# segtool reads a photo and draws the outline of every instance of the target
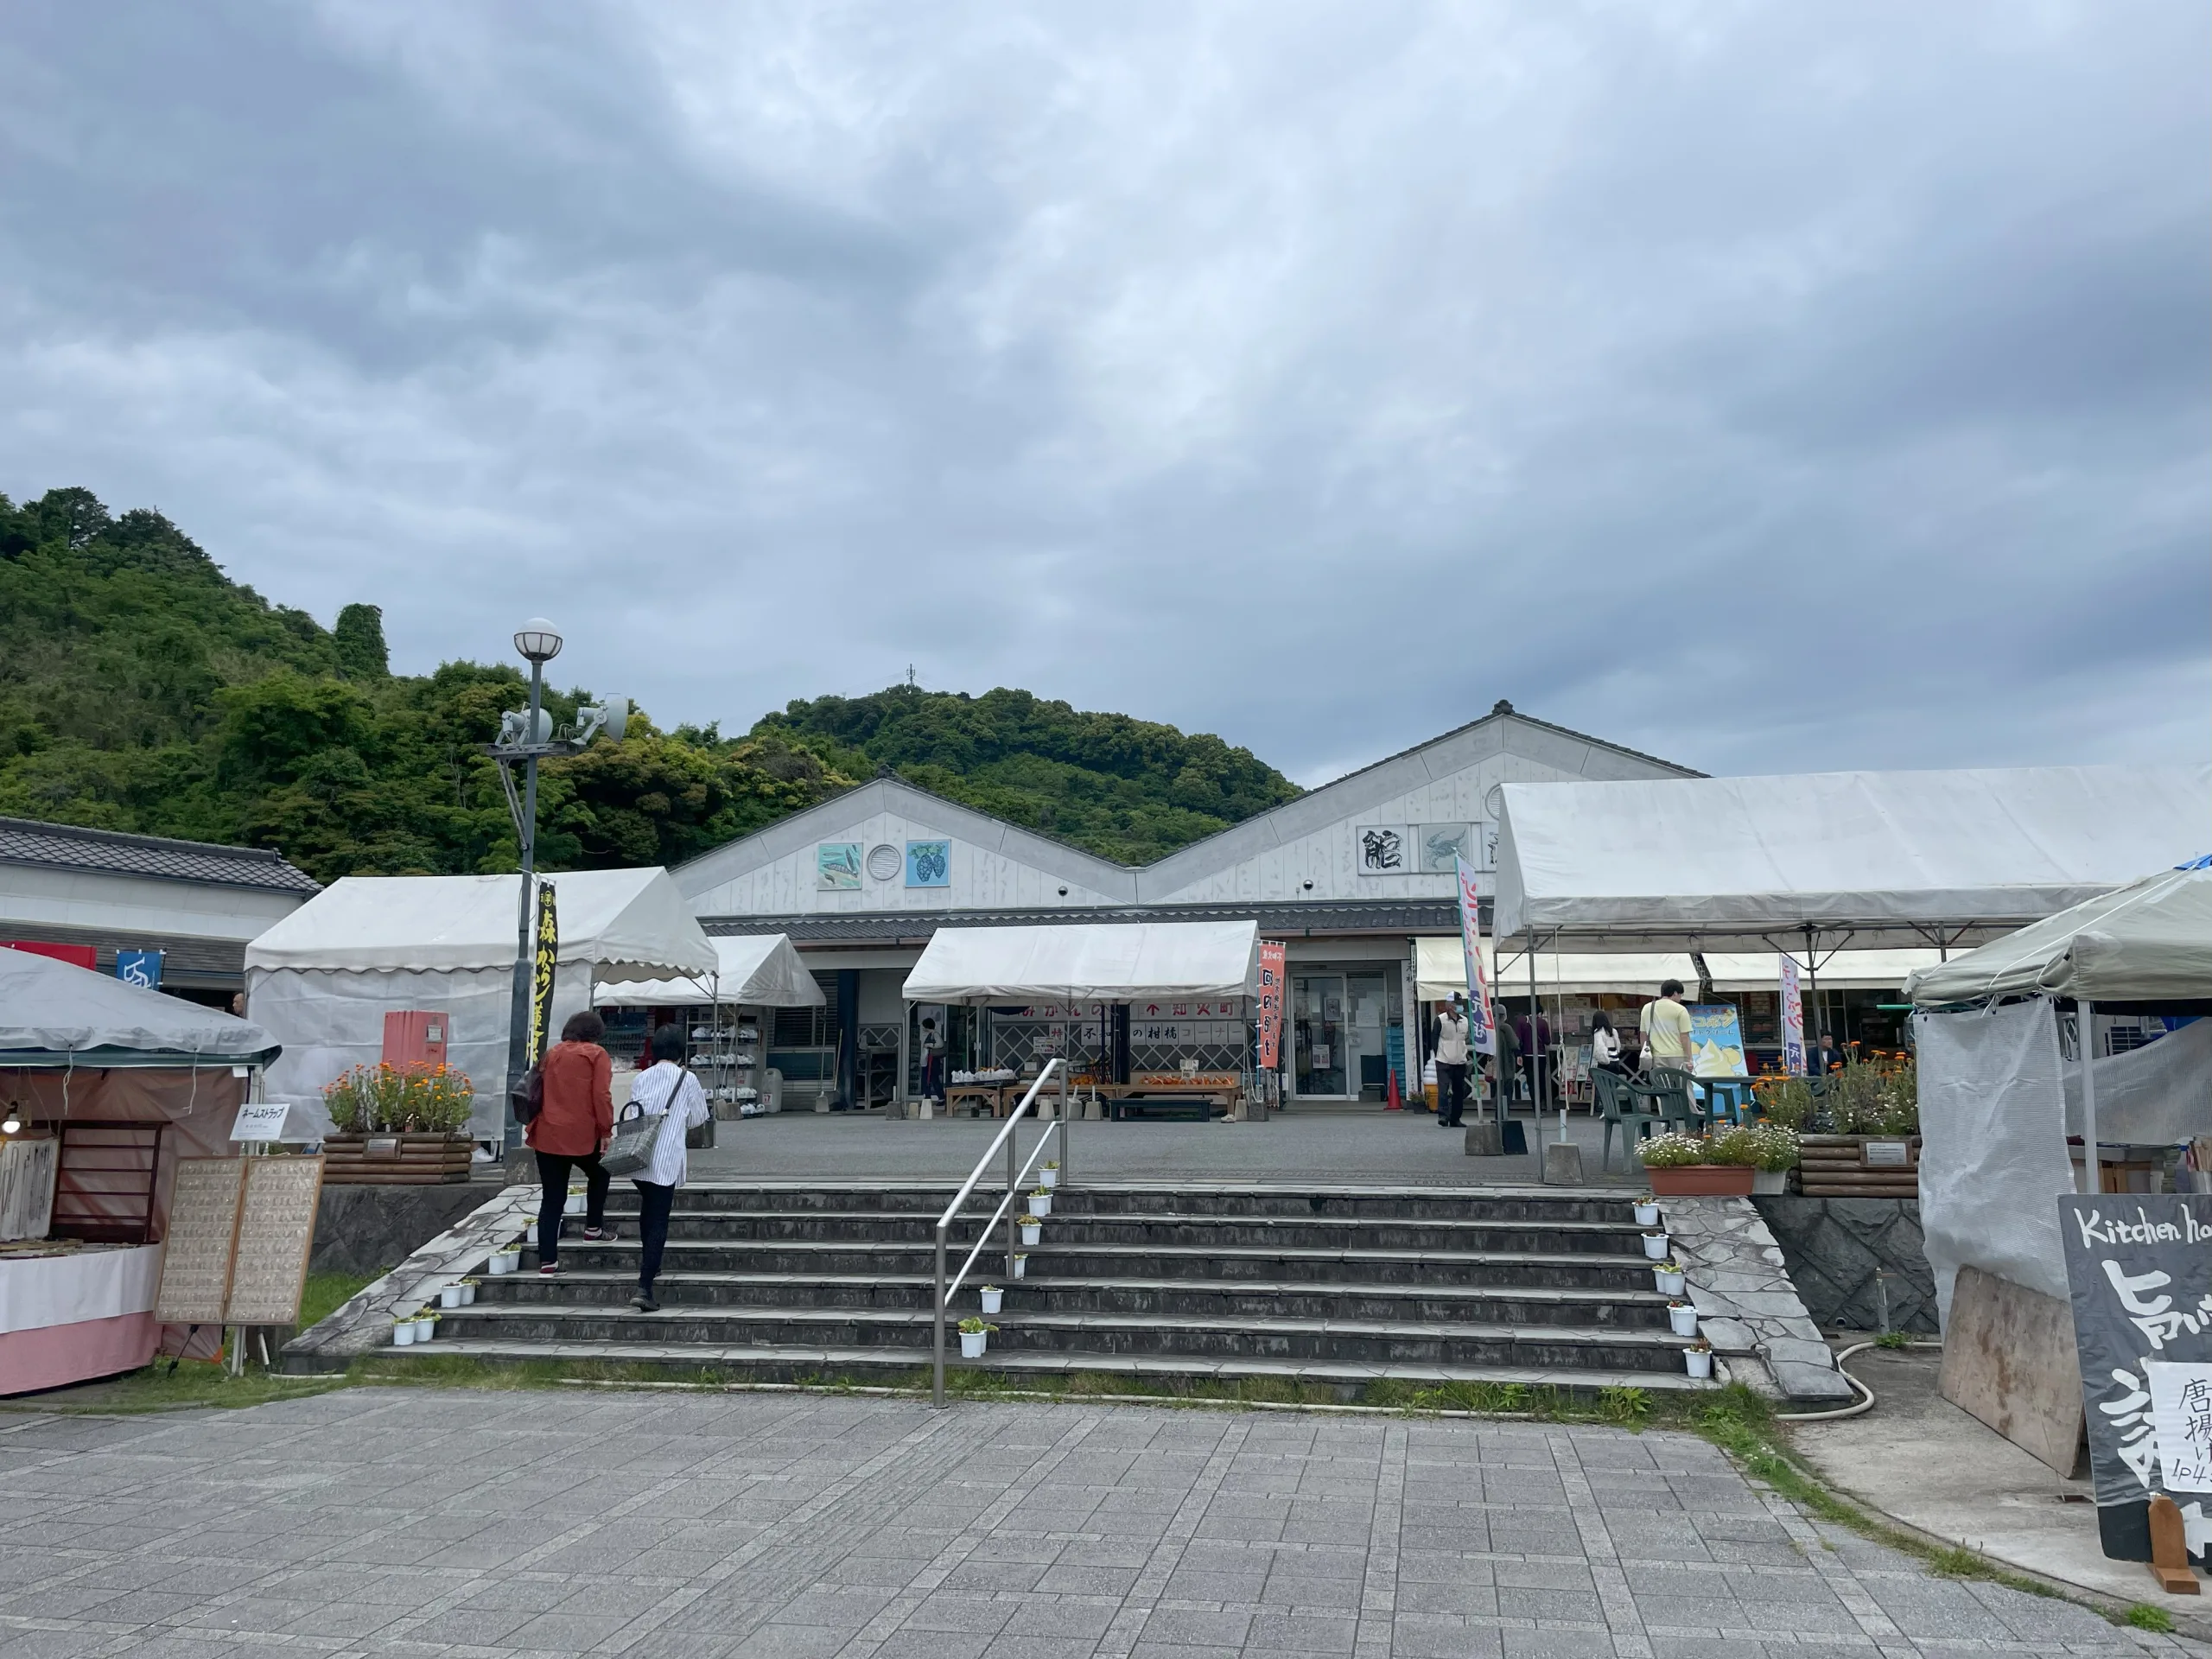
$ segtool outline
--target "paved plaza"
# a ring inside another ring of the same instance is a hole
[[[1541,1180],[1541,1152],[1507,1157],[1469,1157],[1462,1132],[1442,1128],[1426,1111],[1294,1108],[1263,1122],[1074,1122],[1068,1160],[1077,1180],[1170,1183],[1186,1179],[1455,1185],[1534,1183]],[[862,1116],[789,1112],[717,1124],[717,1147],[691,1154],[692,1177],[703,1179],[829,1176],[837,1179],[963,1180],[1003,1125],[996,1120],[893,1120]],[[1611,1173],[1599,1176],[1599,1124],[1579,1111],[1569,1117],[1569,1137],[1582,1147],[1586,1180],[1641,1188],[1643,1172],[1627,1160],[1616,1136]],[[1025,1120],[1017,1130],[1025,1158],[1040,1130]],[[1532,1148],[1540,1140],[1536,1124],[1524,1115],[1518,1121]],[[1544,1120],[1541,1138],[1557,1137],[1556,1114]]]
[[[1694,1437],[1586,1427],[1129,1407],[963,1403],[942,1413],[907,1401],[779,1394],[712,1395],[574,1389],[501,1393],[365,1389],[237,1412],[133,1418],[1,1417],[0,1653],[11,1659],[106,1656],[622,1654],[635,1658],[1053,1659],[1281,1655],[1519,1659],[1801,1659],[1985,1653],[2143,1655],[2202,1649],[2111,1625],[2082,1608],[1982,1584],[1929,1578],[1903,1556],[1811,1524]]]

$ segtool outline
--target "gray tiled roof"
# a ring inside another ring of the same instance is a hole
[[[902,912],[776,917],[702,917],[702,929],[710,934],[785,933],[796,944],[878,944],[925,941],[940,927],[1165,922],[1254,918],[1268,938],[1363,933],[1410,934],[1456,934],[1459,925],[1454,899],[1350,903],[1168,904],[1144,906],[1018,910]]]
[[[319,893],[321,886],[273,850],[226,846],[0,817],[0,862],[23,864],[307,893]]]

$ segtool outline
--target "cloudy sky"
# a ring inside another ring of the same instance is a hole
[[[328,620],[349,600],[381,603],[398,667],[499,653],[515,619],[543,609],[570,634],[563,678],[634,693],[659,721],[749,721],[789,698],[920,682],[979,692],[998,683],[1220,734],[1313,783],[1475,717],[1496,700],[1713,772],[2212,757],[2212,10],[2197,0],[1927,0],[1102,3],[198,3],[13,0],[0,39],[0,484],[16,499],[68,483],[169,513],[240,579]]]

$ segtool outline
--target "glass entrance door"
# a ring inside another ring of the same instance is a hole
[[[1383,1101],[1387,1084],[1388,1051],[1389,983],[1383,972],[1353,972],[1347,976],[1346,991],[1349,1016],[1345,1022],[1345,1092],[1364,1100]]]
[[[1321,974],[1293,977],[1293,1018],[1296,1092],[1300,1096],[1343,1098],[1351,1092],[1346,1086],[1346,1059],[1344,1046],[1345,982],[1342,975]]]

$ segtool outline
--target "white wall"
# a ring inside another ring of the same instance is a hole
[[[0,863],[0,929],[10,922],[101,931],[248,942],[301,905],[312,894],[121,874]]]

